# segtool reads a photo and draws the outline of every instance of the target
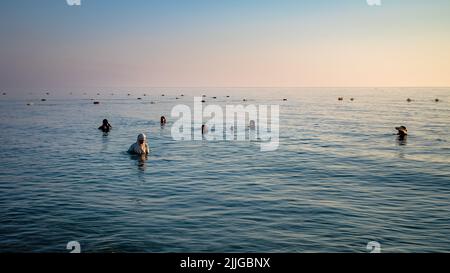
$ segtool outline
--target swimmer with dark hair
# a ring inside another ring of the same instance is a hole
[[[396,131],[397,129],[397,133],[396,136],[397,134],[400,140],[401,140],[405,139],[408,135],[408,131],[406,127],[405,126],[401,126],[399,127],[395,127]]]
[[[160,121],[161,126],[164,126],[167,122],[167,118],[166,120],[165,116],[161,116]]]
[[[208,127],[207,126],[203,124],[201,128],[202,132],[203,135],[207,133],[208,131]]]
[[[249,127],[251,130],[255,130],[256,128],[256,124],[254,120],[250,120],[250,124]]]
[[[104,132],[109,132],[112,128],[112,127],[108,121],[107,119],[104,119],[102,123],[103,123],[98,129],[103,131]]]

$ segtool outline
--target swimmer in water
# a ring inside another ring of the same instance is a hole
[[[161,126],[164,126],[167,122],[166,118],[164,117],[166,116],[161,116],[160,121]]]
[[[256,129],[256,125],[254,120],[250,120],[250,124],[249,127],[251,130],[255,130]]]
[[[103,123],[98,129],[103,131],[104,132],[109,132],[112,128],[112,127],[106,118],[105,120],[104,118]]]
[[[139,134],[137,138],[137,142],[131,145],[129,149],[128,148],[128,153],[133,154],[141,155],[145,155],[149,154],[150,149],[149,148],[146,135],[142,133],[143,134]]]
[[[206,134],[208,131],[208,129],[206,125],[202,125],[202,134]]]
[[[399,139],[401,140],[406,138],[408,134],[408,131],[406,127],[405,126],[402,126],[394,128],[398,131],[396,135],[398,135]]]

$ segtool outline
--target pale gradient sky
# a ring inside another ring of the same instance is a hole
[[[64,0],[1,0],[0,7],[0,88],[110,87],[171,86],[233,87],[298,86],[450,86],[450,0],[383,0],[382,7],[369,7],[364,0],[116,0],[82,0],[82,7],[69,7]]]

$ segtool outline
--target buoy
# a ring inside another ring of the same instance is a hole
[[[151,101],[150,104],[155,104],[155,102]]]
[[[284,100],[283,98],[283,101],[287,101],[286,97]]]
[[[225,97],[230,98],[230,96],[228,95]]]
[[[412,99],[408,98],[407,101],[408,102],[412,102]]]
[[[164,97],[166,95],[164,94],[160,95]]]
[[[218,98],[215,96],[211,98],[216,99]]]
[[[200,102],[204,103],[207,101],[203,100]]]
[[[6,95],[6,93],[3,93],[3,95]]]
[[[181,94],[181,97],[184,97],[184,94]]]
[[[352,101],[354,101],[354,98],[349,99]]]
[[[93,104],[96,105],[100,104],[100,102],[96,101],[94,101]]]
[[[137,100],[142,100],[142,98],[137,98]]]
[[[248,99],[243,99],[244,102],[248,101],[246,100]]]
[[[344,98],[343,97],[339,97],[338,99],[339,101],[343,101]]]
[[[26,104],[28,105],[26,106],[31,106],[35,104],[31,102]]]
[[[437,97],[435,100],[435,102],[439,102],[440,101]]]
[[[42,102],[45,102],[47,100],[45,99],[41,99]]]

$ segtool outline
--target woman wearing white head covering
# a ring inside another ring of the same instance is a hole
[[[128,151],[128,153],[142,155],[149,154],[149,147],[147,141],[146,135],[142,133],[143,134],[139,134],[137,138],[137,142],[131,145]]]

